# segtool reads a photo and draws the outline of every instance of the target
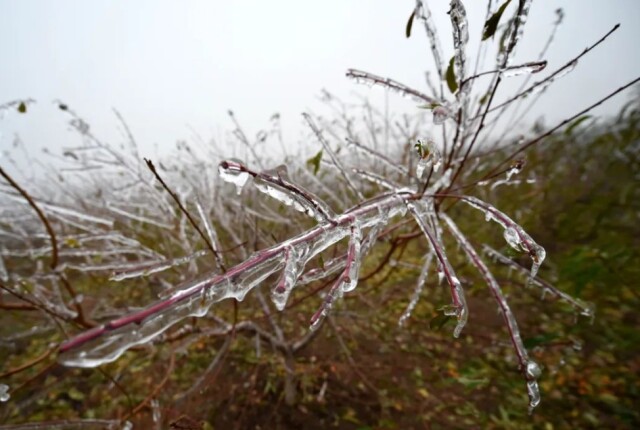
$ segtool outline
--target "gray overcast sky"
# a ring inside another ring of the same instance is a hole
[[[226,112],[231,107],[248,130],[254,132],[266,125],[272,112],[281,112],[287,138],[296,141],[301,125],[300,112],[320,106],[317,97],[322,87],[347,98],[352,91],[380,98],[382,90],[358,86],[343,76],[350,66],[386,76],[425,90],[423,72],[433,66],[422,27],[416,26],[411,40],[404,37],[404,26],[415,2],[372,0],[328,0],[312,2],[298,0],[190,1],[0,0],[0,104],[13,99],[32,97],[39,101],[27,115],[9,115],[0,122],[0,150],[8,149],[17,132],[34,151],[46,146],[54,149],[79,142],[50,101],[61,98],[85,118],[97,134],[112,142],[120,139],[117,122],[110,108],[116,107],[128,121],[144,152],[151,153],[154,142],[161,148],[172,148],[177,139],[191,136],[190,126],[207,139],[231,128]],[[545,42],[559,6],[567,14],[548,55],[549,67],[540,77],[565,63],[619,22],[623,27],[547,94],[533,115],[544,114],[548,120],[565,118],[640,74],[640,0],[534,0],[523,40],[514,63],[534,60]],[[448,1],[430,1],[447,59],[452,55]],[[476,42],[483,26],[486,2],[466,0],[472,40]],[[630,94],[611,102],[599,113],[614,113]],[[392,108],[406,109],[416,105],[391,95]],[[468,54],[473,59],[476,44],[472,44]]]

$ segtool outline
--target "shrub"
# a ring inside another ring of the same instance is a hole
[[[523,104],[573,69],[579,59],[604,41],[617,26],[559,69],[530,84],[530,79],[547,67],[543,60],[514,65],[510,61],[523,34],[531,0],[507,1],[488,11],[482,36],[485,45],[496,39],[496,61],[493,70],[478,72],[478,63],[467,57],[468,22],[462,1],[452,0],[450,13],[455,51],[446,63],[427,5],[418,0],[405,30],[409,38],[416,23],[424,26],[436,68],[430,95],[387,78],[352,69],[346,75],[359,82],[380,86],[417,100],[433,121],[426,123],[423,115],[392,121],[366,103],[362,107],[364,124],[356,123],[353,111],[326,91],[323,100],[338,113],[331,120],[306,114],[303,118],[320,147],[309,157],[298,154],[274,169],[259,148],[278,136],[278,116],[273,116],[271,128],[250,139],[230,111],[238,143],[246,148],[249,162],[229,158],[213,164],[223,150],[215,143],[195,148],[180,141],[174,158],[157,162],[141,159],[134,139],[121,117],[129,145],[120,149],[101,141],[83,118],[60,101],[57,105],[83,139],[81,147],[64,150],[65,167],[52,167],[48,174],[59,181],[32,183],[30,192],[3,169],[5,206],[2,221],[4,241],[0,269],[5,344],[10,353],[0,377],[11,380],[11,385],[0,385],[0,399],[19,398],[2,412],[10,419],[27,412],[45,420],[62,415],[70,421],[42,424],[53,426],[118,426],[148,407],[158,424],[159,397],[169,383],[178,387],[170,401],[183,405],[217,377],[225,357],[241,336],[256,340],[256,356],[264,343],[283,365],[285,403],[293,406],[305,385],[296,369],[296,359],[326,325],[333,329],[340,348],[347,349],[334,321],[346,298],[364,294],[357,286],[367,279],[382,284],[391,276],[405,277],[419,268],[419,276],[410,301],[399,320],[402,325],[410,318],[432,273],[446,286],[451,300],[429,324],[440,327],[453,320],[456,339],[463,331],[470,313],[460,271],[472,266],[490,291],[502,315],[529,398],[530,412],[541,400],[537,381],[542,371],[525,346],[517,322],[495,273],[503,264],[525,275],[525,284],[568,303],[577,313],[593,319],[593,308],[538,277],[546,252],[519,223],[486,200],[470,194],[503,184],[514,184],[525,166],[524,151],[545,141],[559,130],[576,130],[587,112],[637,82],[638,78],[552,127],[507,144],[490,144],[489,131],[510,113],[512,124]],[[501,229],[508,248],[498,250],[467,235],[462,224],[472,208]],[[520,90],[502,102],[493,99],[504,78],[526,75]],[[77,419],[64,405],[81,409],[86,402],[95,406],[90,413],[108,414],[112,420]],[[26,113],[31,100],[7,102],[0,109]],[[218,339],[214,356],[202,349],[208,339]],[[114,405],[99,404],[106,389],[114,399]],[[308,315],[308,329],[292,316]],[[383,135],[395,145],[383,148],[378,142]],[[530,269],[523,266],[522,255],[531,260]],[[270,288],[271,303],[264,297],[263,289]],[[97,372],[67,368],[98,368]]]

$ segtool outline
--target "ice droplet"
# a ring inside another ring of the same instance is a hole
[[[538,384],[536,380],[527,381],[527,388],[529,399],[529,414],[532,413],[534,408],[538,406],[541,400]]]
[[[151,403],[152,413],[152,418],[154,423],[158,423],[160,421],[161,415],[159,402],[157,399],[153,399],[150,403]]]
[[[540,376],[542,372],[540,367],[535,361],[531,360],[529,360],[526,364],[526,374],[527,378],[532,379],[538,379]]]
[[[573,340],[572,348],[576,351],[581,351],[583,347],[583,345],[581,341],[579,340]]]
[[[443,124],[449,117],[450,113],[448,109],[442,106],[437,106],[432,110],[433,116],[433,123],[437,125]]]
[[[10,398],[9,390],[9,386],[5,384],[0,384],[0,402],[7,402]]]
[[[430,140],[424,141],[418,139],[416,146],[420,158],[416,167],[416,174],[418,178],[422,178],[425,170],[431,164],[437,173],[442,161],[442,155],[436,147],[434,142]]]
[[[248,172],[243,169],[242,163],[236,160],[230,160],[228,161],[223,161],[219,166],[219,170],[220,178],[227,182],[234,184],[236,186],[238,196],[241,192],[243,187],[246,183],[250,176]]]
[[[514,249],[518,251],[522,251],[521,246],[520,238],[519,238],[517,230],[513,227],[510,227],[504,230],[504,237],[508,244]]]
[[[307,260],[302,256],[309,250],[305,249],[301,252],[292,246],[285,250],[285,267],[276,285],[273,289],[271,295],[272,300],[277,309],[280,311],[284,310],[289,296],[296,283]]]

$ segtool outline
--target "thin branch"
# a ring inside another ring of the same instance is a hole
[[[195,229],[198,233],[218,262],[220,257],[209,240],[204,233],[200,228],[187,210],[181,202],[179,197],[172,191],[160,176],[151,160],[145,158],[146,165],[151,171],[163,187],[170,195],[176,203],[181,211],[186,216],[190,223]]]
[[[52,249],[52,260],[50,266],[52,270],[55,270],[58,264],[58,249],[56,236],[49,222],[44,214],[28,193],[13,180],[11,176],[0,167],[0,175],[4,177],[7,182],[21,194],[37,214],[39,218],[44,225],[51,241]]]

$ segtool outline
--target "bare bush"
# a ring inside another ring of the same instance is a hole
[[[560,16],[539,59],[515,65],[510,62],[525,28],[531,0],[488,6],[482,37],[485,45],[496,39],[495,68],[479,71],[489,50],[483,44],[477,59],[467,56],[468,22],[462,1],[452,0],[450,13],[455,51],[447,64],[427,6],[418,0],[406,30],[409,37],[415,24],[423,25],[436,67],[429,93],[355,68],[346,72],[349,78],[416,99],[424,113],[411,118],[384,115],[366,102],[352,108],[325,91],[323,99],[336,115],[330,119],[305,113],[304,119],[317,145],[311,158],[292,153],[276,168],[263,149],[279,140],[279,117],[273,116],[270,127],[250,138],[230,111],[237,145],[246,150],[246,161],[219,158],[226,150],[215,142],[179,143],[173,158],[160,161],[142,160],[131,132],[117,112],[129,139],[121,149],[101,141],[83,118],[61,102],[56,102],[84,143],[63,150],[63,164],[43,172],[49,180],[17,180],[4,171],[0,261],[1,308],[8,311],[2,318],[13,327],[2,334],[15,359],[7,360],[0,376],[12,385],[0,385],[0,400],[6,401],[25,387],[31,392],[2,412],[4,419],[29,412],[45,391],[31,390],[29,384],[72,371],[60,366],[93,368],[117,361],[127,350],[141,351],[149,360],[167,364],[144,396],[133,401],[118,381],[127,370],[116,366],[100,373],[101,382],[122,391],[128,402],[111,421],[92,420],[41,424],[59,428],[121,425],[146,407],[159,415],[158,398],[174,370],[176,359],[204,338],[220,338],[215,353],[173,401],[186,401],[214,379],[234,340],[241,335],[273,349],[283,366],[285,402],[294,405],[297,395],[296,357],[339,312],[343,295],[355,296],[366,266],[368,279],[380,275],[386,266],[404,264],[421,271],[406,311],[398,317],[401,324],[409,319],[428,279],[433,273],[450,291],[451,303],[441,309],[443,318],[455,320],[454,338],[461,335],[470,314],[463,285],[452,259],[463,260],[475,268],[500,309],[528,394],[530,411],[541,402],[537,380],[542,372],[525,347],[515,318],[492,266],[508,265],[527,275],[526,283],[568,303],[579,314],[593,319],[593,307],[559,290],[538,276],[546,251],[517,222],[490,203],[471,194],[478,188],[516,182],[525,165],[522,153],[567,126],[575,124],[585,113],[639,81],[634,80],[552,127],[508,144],[490,144],[489,131],[507,115],[512,126],[529,108],[524,104],[574,68],[580,58],[605,41],[617,26],[558,69],[531,84],[529,80],[546,68],[545,56]],[[486,244],[479,244],[457,225],[466,212],[461,208],[479,211],[501,231],[509,248],[531,259],[530,268]],[[502,81],[512,76],[525,77],[520,91],[502,101],[494,100]],[[307,315],[308,329],[291,316],[300,303],[320,303]],[[1,106],[0,110],[26,112],[28,102],[14,101]],[[31,339],[40,339],[28,361],[20,360]],[[234,308],[211,308],[229,298]],[[72,384],[60,376],[53,384]],[[366,256],[375,254],[375,264],[367,263]],[[87,373],[76,373],[76,382]]]

